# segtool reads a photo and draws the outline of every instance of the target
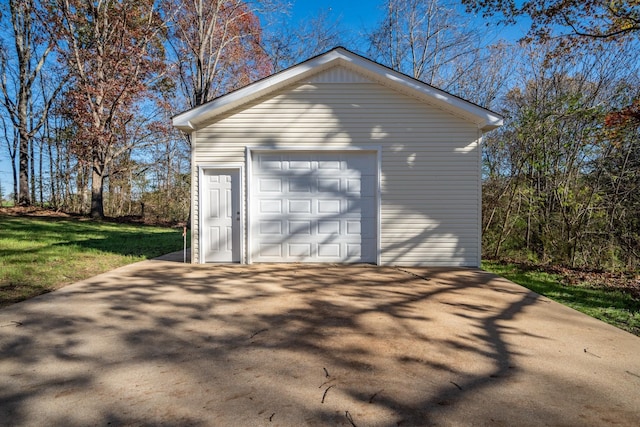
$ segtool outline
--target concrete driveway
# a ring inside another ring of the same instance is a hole
[[[152,260],[121,268],[0,311],[0,425],[84,426],[89,425],[184,426],[396,426],[431,425],[566,426],[640,425],[640,339],[562,306],[501,278],[476,270],[319,265],[187,265],[170,261]]]

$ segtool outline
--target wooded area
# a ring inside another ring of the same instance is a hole
[[[206,0],[9,0],[0,4],[0,122],[3,148],[0,154],[12,167],[12,183],[0,182],[0,199],[20,206],[37,205],[95,217],[142,216],[155,221],[178,222],[188,219],[190,182],[189,141],[171,128],[171,116],[341,44],[388,66],[504,115],[506,126],[487,135],[484,140],[483,203],[484,256],[603,269],[632,271],[640,269],[640,70],[638,55],[640,28],[640,2],[591,0],[380,0],[384,18],[373,28],[364,28],[357,38],[349,39],[339,24],[321,12],[298,24],[288,20],[286,4],[274,1]],[[499,38],[500,31],[524,18],[532,24],[526,37],[517,41]]]

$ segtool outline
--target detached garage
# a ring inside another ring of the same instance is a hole
[[[483,133],[502,125],[502,118],[497,114],[387,68],[344,49],[338,48],[174,117],[172,124],[192,136],[192,262],[318,262],[341,263],[363,262],[386,265],[479,266],[481,253],[481,164],[480,149]]]

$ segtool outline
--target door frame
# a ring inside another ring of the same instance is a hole
[[[238,178],[237,188],[231,188],[236,193],[240,215],[238,238],[239,263],[245,263],[244,234],[245,236],[244,191],[244,165],[240,164],[232,164],[228,165],[199,165],[198,168],[198,263],[205,264],[205,259],[203,247],[203,239],[204,235],[202,218],[204,209],[203,202],[203,198],[205,182],[205,172],[211,172],[236,171]]]

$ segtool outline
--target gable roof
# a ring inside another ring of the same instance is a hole
[[[175,127],[188,133],[199,129],[219,115],[241,106],[260,97],[264,96],[323,71],[336,66],[341,66],[356,72],[373,81],[447,111],[477,125],[480,130],[488,131],[503,125],[503,118],[498,114],[482,107],[384,66],[352,52],[342,47],[337,47],[332,50],[222,96],[204,104],[181,113],[173,117],[172,122]]]

